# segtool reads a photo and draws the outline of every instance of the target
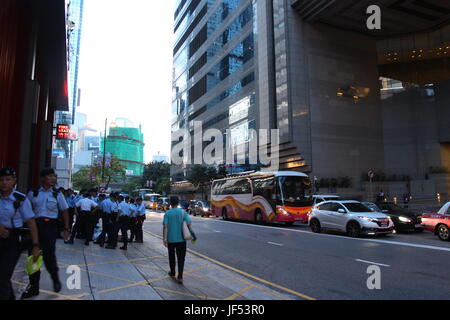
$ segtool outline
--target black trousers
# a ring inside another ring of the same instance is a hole
[[[136,241],[141,242],[143,241],[143,225],[145,218],[145,216],[139,216],[141,217],[137,217],[136,228]]]
[[[108,222],[106,230],[107,239],[108,245],[116,246],[115,241],[117,242],[115,238],[116,236],[115,232],[117,227],[117,213],[113,213],[108,215]]]
[[[120,231],[122,236],[122,240],[124,244],[124,247],[127,248],[128,242],[128,231],[130,222],[130,218],[126,216],[120,216],[118,220],[114,233],[114,240],[112,245],[116,248],[118,241],[118,232]]]
[[[170,268],[170,274],[175,277],[175,271],[176,261],[178,264],[178,277],[180,280],[183,276],[184,266],[187,248],[186,242],[181,242],[177,243],[168,243],[169,264]],[[175,255],[176,257],[177,262],[176,260],[175,262]]]
[[[57,220],[49,219],[36,219],[37,228],[38,228],[39,241],[45,266],[47,270],[50,274],[53,281],[58,280],[58,273],[59,269],[57,264],[56,253],[56,242],[58,235],[58,226]],[[39,286],[41,272],[39,271],[29,277],[31,285]],[[31,249],[29,253],[31,256]]]
[[[11,279],[16,265],[20,255],[19,244],[19,234],[12,230],[10,237],[6,239],[0,239],[0,300],[15,300],[15,297],[11,282]]]
[[[137,240],[137,228],[138,218],[132,218],[131,217],[129,226],[131,234],[130,238],[130,242],[131,241]]]
[[[78,232],[83,231],[86,241],[92,241],[93,234],[94,230],[94,220],[95,218],[90,211],[80,211],[76,218],[76,221],[72,231],[71,238],[71,240],[73,240]]]

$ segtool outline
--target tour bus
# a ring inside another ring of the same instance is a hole
[[[157,208],[157,202],[159,198],[162,195],[154,193],[149,193],[151,194],[145,194],[143,198],[143,202],[145,207],[148,209],[156,210]]]
[[[308,214],[312,208],[313,202],[311,194],[311,181],[307,175],[300,172],[280,171],[278,172],[261,172],[253,173],[216,180],[212,182],[211,198],[212,214],[225,220],[230,219],[253,221],[257,223],[268,222],[278,222],[291,225],[295,222],[300,222],[307,223],[308,219]]]
[[[152,194],[154,193],[152,189],[138,189],[131,192],[131,197],[135,199],[139,197],[142,198],[144,198],[144,195],[148,194]]]

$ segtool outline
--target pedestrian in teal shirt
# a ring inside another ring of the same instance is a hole
[[[183,282],[183,274],[186,252],[187,248],[186,241],[183,236],[183,221],[185,221],[190,228],[191,220],[186,211],[178,208],[179,201],[178,197],[171,197],[170,200],[171,209],[166,212],[164,216],[163,226],[164,244],[168,249],[170,270],[169,275],[173,278],[175,278],[175,254],[178,264],[178,275],[177,280],[181,285]]]

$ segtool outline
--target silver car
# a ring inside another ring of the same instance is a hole
[[[393,232],[394,228],[393,222],[389,216],[379,212],[375,212],[360,202],[356,201],[325,201],[315,206],[309,215],[309,225],[312,231],[316,233],[320,233],[324,230],[336,231],[343,232],[352,237],[358,237],[361,235],[370,235],[389,234]]]

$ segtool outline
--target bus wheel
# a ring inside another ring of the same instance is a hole
[[[264,222],[263,219],[262,214],[260,210],[261,209],[257,209],[255,212],[255,223],[260,224],[262,224]]]
[[[227,209],[224,207],[222,210],[222,216],[223,220],[227,220],[228,218],[227,213]]]

